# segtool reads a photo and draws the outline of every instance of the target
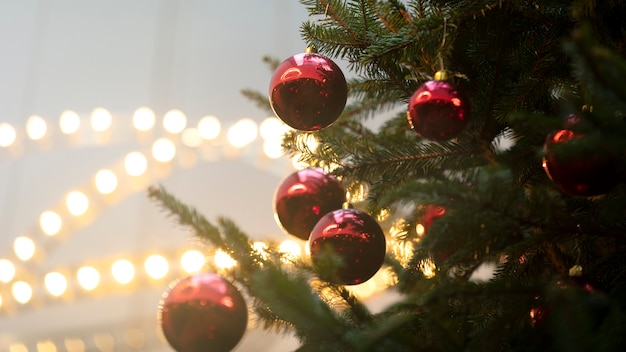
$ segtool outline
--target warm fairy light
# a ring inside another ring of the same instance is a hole
[[[230,144],[236,148],[240,148],[245,146],[252,142],[257,136],[257,126],[254,120],[247,118],[245,118],[238,121],[233,125],[229,129],[227,133],[227,139]]]
[[[265,242],[259,241],[257,241],[253,243],[253,250],[259,254],[263,259],[267,259],[268,255],[267,251],[268,247],[268,246]]]
[[[111,125],[112,121],[112,117],[109,111],[103,108],[95,108],[92,112],[90,122],[91,120],[91,125],[94,131],[104,131],[108,129]]]
[[[301,170],[307,168],[309,165],[301,160],[302,155],[300,154],[302,153],[296,153],[292,158],[292,166],[297,170]]]
[[[9,352],[28,352],[28,348],[24,345],[20,343],[15,343],[17,344],[11,344],[9,347]]]
[[[419,223],[420,224],[417,224],[415,228],[416,232],[416,234],[420,237],[422,237],[425,233],[425,228],[423,224]]]
[[[313,152],[316,151],[319,145],[319,142],[315,134],[311,133],[302,133],[304,134],[299,134],[297,137],[297,143],[299,144],[303,143],[306,145],[307,149]]]
[[[40,216],[40,227],[44,233],[50,236],[56,235],[61,229],[62,225],[62,220],[60,216],[56,213],[52,211],[44,211]]]
[[[64,134],[72,134],[78,131],[80,124],[80,119],[79,115],[75,112],[71,110],[66,110],[61,113],[59,120],[59,126],[61,130]]]
[[[154,159],[160,162],[167,162],[171,161],[174,157],[176,153],[176,148],[173,142],[166,138],[160,138],[155,141],[152,146],[152,154]]]
[[[27,283],[23,281],[17,281],[12,284],[11,288],[12,294],[14,298],[17,302],[21,304],[25,304],[31,300],[32,296],[32,290],[31,286]]]
[[[115,351],[115,338],[110,334],[104,333],[102,334],[97,334],[93,336],[93,340],[96,347],[98,351]]]
[[[102,169],[97,172],[95,176],[95,184],[98,191],[102,194],[108,194],[113,192],[117,187],[117,183],[118,183],[116,175],[110,170],[106,169]]]
[[[122,259],[117,261],[113,263],[112,268],[112,275],[116,281],[122,284],[126,284],[130,282],[134,278],[135,270],[134,265],[130,261]]]
[[[221,250],[217,250],[214,256],[214,264],[220,269],[229,269],[235,266],[237,263],[230,255],[225,252]]]
[[[289,130],[289,127],[277,118],[275,117],[269,117],[264,119],[259,126],[259,134],[264,140],[268,140],[272,139],[277,140],[282,140],[283,135]]]
[[[33,240],[29,238],[24,236],[20,236],[14,240],[13,245],[14,252],[19,259],[23,261],[28,261],[33,257],[35,250],[35,244]]]
[[[212,140],[218,137],[220,133],[221,127],[219,120],[215,116],[209,115],[202,118],[198,123],[197,129],[200,136],[201,137],[206,140]]]
[[[87,197],[84,193],[77,191],[72,191],[67,195],[66,200],[66,205],[68,210],[72,215],[77,216],[83,215],[87,210],[89,206],[89,201]]]
[[[147,160],[143,154],[139,152],[130,152],[125,158],[124,164],[126,172],[131,176],[139,176],[143,174],[147,169]]]
[[[77,272],[77,279],[80,286],[86,290],[90,291],[96,288],[100,281],[100,275],[98,271],[94,268],[90,266],[85,266],[80,268]]]
[[[15,268],[14,264],[10,261],[6,259],[0,259],[0,281],[4,283],[8,283],[9,282],[14,278],[16,269]]]
[[[64,275],[58,272],[51,272],[46,274],[44,278],[44,283],[46,288],[50,294],[57,297],[61,295],[66,291],[67,287],[67,280]]]
[[[47,125],[44,119],[37,115],[33,115],[28,118],[26,125],[26,132],[29,138],[33,140],[38,140],[44,137],[47,131]]]
[[[133,117],[133,125],[137,130],[141,131],[145,131],[149,130],[153,128],[155,124],[155,114],[153,110],[147,107],[140,107],[134,112]]]
[[[268,139],[263,142],[263,150],[266,156],[271,159],[275,159],[279,158],[283,156],[283,152],[282,141],[278,139]]]
[[[429,259],[425,259],[420,262],[419,266],[421,271],[425,278],[429,279],[434,277],[435,275],[436,277],[436,266],[433,260]]]
[[[352,185],[346,193],[346,199],[351,203],[356,203],[361,202],[367,199],[367,197],[369,190],[369,186],[364,183],[360,183],[355,185]]]
[[[66,338],[64,341],[64,345],[67,352],[85,352],[85,344],[83,340],[78,338]]]
[[[6,123],[0,123],[0,147],[7,147],[14,143],[14,142],[16,138],[16,132],[15,130],[10,124]]]
[[[57,352],[57,349],[55,344],[51,341],[39,341],[41,342],[37,342],[37,352]]]
[[[185,146],[193,148],[198,147],[202,144],[202,138],[199,133],[198,129],[191,127],[193,128],[188,128],[184,130],[181,134],[181,140],[182,142]]]
[[[195,273],[200,271],[205,264],[206,260],[204,255],[200,252],[196,250],[188,250],[182,255],[181,260],[181,265],[184,271],[188,273]]]
[[[292,240],[283,240],[279,245],[278,249],[279,253],[283,254],[284,260],[289,262],[297,259],[300,257],[302,250],[300,245],[296,241]]]
[[[186,126],[187,122],[185,114],[182,111],[174,109],[167,112],[163,119],[163,127],[167,132],[176,134],[182,132]]]
[[[144,267],[147,273],[151,278],[156,279],[160,279],[164,277],[168,274],[169,269],[169,265],[167,260],[163,256],[159,255],[151,255],[146,259],[144,263]]]

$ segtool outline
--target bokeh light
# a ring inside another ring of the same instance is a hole
[[[20,236],[15,239],[13,243],[14,252],[19,259],[23,261],[28,261],[33,257],[35,250],[35,244],[33,240],[29,238],[24,236]]]
[[[198,147],[202,144],[202,138],[197,128],[187,128],[182,132],[181,136],[181,140],[182,142],[185,146],[193,148]]]
[[[135,269],[133,264],[130,261],[123,259],[115,261],[111,268],[112,273],[113,277],[118,283],[122,284],[126,284],[130,282],[134,277],[135,273]]]
[[[249,118],[245,118],[238,121],[228,129],[227,135],[227,139],[229,143],[233,146],[237,148],[243,147],[249,144],[256,139],[258,133],[257,129],[257,125],[255,121]]]
[[[206,140],[211,140],[216,139],[219,135],[221,131],[221,125],[219,120],[215,116],[210,115],[202,117],[198,123],[197,129],[200,137]]]
[[[79,285],[88,291],[95,289],[98,285],[100,281],[100,275],[98,271],[94,267],[88,266],[82,266],[77,272],[77,278]]]
[[[11,288],[12,294],[15,300],[16,301],[21,304],[26,304],[31,300],[33,292],[31,286],[27,283],[23,281],[17,281],[12,284]]]
[[[49,236],[53,236],[57,234],[61,230],[62,224],[62,220],[60,216],[56,212],[50,211],[44,211],[40,216],[40,226],[43,232]]]
[[[137,130],[141,131],[145,131],[149,130],[153,128],[155,124],[155,114],[153,110],[147,107],[140,107],[134,112],[133,117],[133,125]]]
[[[113,192],[117,187],[118,182],[115,174],[110,170],[106,169],[102,169],[97,172],[95,176],[95,184],[98,191],[102,194],[108,194]]]
[[[61,130],[64,134],[72,134],[78,131],[80,124],[80,119],[79,115],[75,112],[71,110],[66,110],[61,113],[59,120],[59,126]]]
[[[29,138],[33,140],[38,140],[44,137],[47,131],[47,125],[44,119],[37,115],[33,115],[28,118],[26,125],[26,132]]]
[[[0,281],[4,283],[8,283],[9,282],[14,278],[16,270],[14,264],[10,261],[6,259],[0,259]]]
[[[154,159],[160,162],[168,162],[172,160],[176,154],[176,148],[173,142],[166,138],[160,138],[155,141],[152,146],[152,154]]]
[[[163,126],[166,131],[170,133],[177,134],[181,132],[185,129],[187,122],[186,116],[182,111],[175,109],[168,111],[165,115],[163,119]]]
[[[44,283],[46,288],[50,294],[56,297],[60,296],[66,291],[67,287],[67,280],[64,275],[58,272],[51,272],[46,274],[44,278]]]
[[[222,269],[229,269],[235,266],[237,263],[229,254],[221,250],[217,250],[214,256],[214,263],[217,268]]]
[[[92,128],[95,131],[104,131],[108,129],[111,125],[112,121],[112,117],[109,111],[103,108],[99,108],[92,110],[90,119]]]
[[[159,255],[151,255],[145,260],[144,265],[146,271],[149,276],[154,279],[160,279],[166,276],[169,269],[169,265],[167,260],[163,256]]]
[[[139,152],[130,152],[125,158],[124,163],[126,172],[131,176],[139,176],[143,174],[147,169],[147,160],[143,154]]]
[[[187,250],[181,257],[181,266],[185,272],[190,274],[199,272],[206,263],[206,259],[204,255],[200,252],[196,250]]]
[[[87,210],[89,206],[89,201],[87,197],[84,193],[77,191],[72,191],[67,195],[66,200],[66,205],[68,210],[72,215],[77,216],[83,215]]]
[[[16,138],[16,132],[14,128],[14,127],[7,123],[0,123],[0,147],[7,147],[13,144]]]

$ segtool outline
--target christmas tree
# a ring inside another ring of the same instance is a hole
[[[283,137],[285,154],[298,157],[308,166],[278,185],[274,201],[277,220],[287,233],[309,241],[310,255],[291,261],[272,244],[260,251],[236,225],[236,219],[207,219],[161,187],[153,186],[148,194],[180,223],[193,229],[197,237],[228,254],[239,263],[219,276],[207,273],[195,283],[181,280],[181,286],[210,288],[220,283],[222,311],[209,313],[174,288],[161,308],[162,326],[170,343],[179,351],[232,349],[244,332],[246,319],[254,319],[268,330],[292,332],[300,341],[299,351],[615,351],[626,350],[626,196],[624,165],[626,145],[626,1],[564,0],[472,0],[346,1],[300,0],[312,17],[299,28],[310,49],[285,60],[266,59],[274,72],[269,92],[244,92],[292,128]],[[349,288],[368,280],[376,271],[387,271],[392,279],[389,288],[401,296],[381,312],[371,312]],[[371,127],[371,120],[388,115],[382,125]],[[316,149],[304,142],[315,137]],[[216,297],[206,293],[202,305]]]

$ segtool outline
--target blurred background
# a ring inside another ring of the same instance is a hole
[[[159,184],[213,221],[218,216],[230,217],[253,239],[283,241],[287,251],[304,252],[304,244],[286,236],[275,223],[272,207],[273,192],[282,179],[299,167],[280,153],[280,135],[284,127],[239,93],[246,88],[266,92],[272,72],[262,59],[266,55],[282,60],[305,49],[298,30],[307,17],[304,8],[296,1],[107,0],[0,0],[0,352],[102,351],[171,351],[158,327],[157,310],[160,299],[173,281],[202,269],[207,262],[222,268],[234,264],[229,258],[204,246],[147,198],[146,187]],[[235,351],[288,351],[297,346],[293,338],[261,331],[252,323]],[[377,287],[373,281],[360,288],[368,298]]]

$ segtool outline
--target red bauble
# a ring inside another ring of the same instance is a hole
[[[439,80],[432,80],[424,83],[413,94],[409,102],[409,107],[407,113],[407,118],[410,126],[416,133],[424,138],[435,141],[443,141],[456,137],[463,129],[467,123],[469,110],[467,100],[453,84],[447,81]]]
[[[380,226],[368,213],[355,209],[338,209],[323,216],[312,230],[309,245],[312,263],[316,266],[327,251],[337,255],[341,260],[341,264],[333,273],[319,273],[322,279],[338,284],[349,285],[359,284],[368,280],[378,271],[383,263],[386,252],[386,242],[384,234]]]
[[[246,330],[248,318],[248,311],[246,303],[236,287],[218,275],[210,273],[201,273],[183,279],[175,284],[161,302],[160,311],[160,324],[165,337],[169,343],[176,351],[182,352],[229,351],[237,345]]]
[[[564,192],[574,196],[593,196],[605,194],[619,182],[616,171],[616,158],[613,154],[599,152],[594,145],[601,142],[599,137],[592,141],[586,136],[568,129],[563,129],[549,135],[544,145],[544,156],[542,162],[544,170],[550,179]],[[571,152],[567,147],[579,146],[578,150]]]
[[[292,56],[280,64],[275,71],[270,82],[269,95],[270,104],[277,117],[289,126],[302,131],[316,131],[329,126],[341,115],[347,100],[347,84],[344,75],[339,67],[330,59],[317,53],[301,53]]]
[[[276,221],[285,232],[304,240],[309,238],[311,231],[322,216],[331,211],[341,208],[345,200],[345,191],[343,186],[333,175],[325,173],[321,168],[308,168],[293,173],[283,180],[275,192],[274,199],[274,212]]]

